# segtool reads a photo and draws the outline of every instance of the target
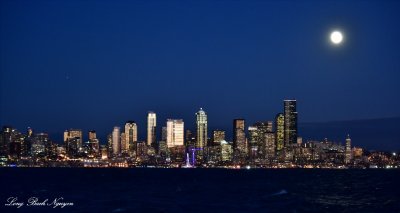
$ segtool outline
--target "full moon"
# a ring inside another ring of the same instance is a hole
[[[343,40],[343,36],[341,32],[339,31],[335,31],[331,33],[330,38],[332,43],[335,44],[340,44]]]

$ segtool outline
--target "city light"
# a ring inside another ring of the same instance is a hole
[[[106,141],[101,142],[96,131],[91,129],[88,133],[88,140],[85,140],[83,130],[71,128],[63,132],[64,139],[63,143],[57,143],[51,140],[47,133],[36,133],[30,127],[25,135],[16,129],[8,126],[3,127],[0,133],[1,144],[0,166],[17,167],[21,166],[44,167],[107,167],[130,168],[134,167],[147,168],[216,168],[239,169],[266,168],[330,168],[335,169],[358,168],[384,168],[388,169],[400,167],[396,152],[388,153],[376,151],[366,153],[364,148],[353,146],[349,133],[344,139],[344,144],[327,140],[304,140],[298,131],[298,123],[297,100],[284,100],[282,112],[277,113],[274,120],[269,120],[246,125],[246,120],[242,118],[233,119],[233,136],[232,141],[227,140],[225,130],[217,129],[212,131],[212,138],[209,137],[207,112],[201,108],[195,115],[196,135],[192,135],[192,130],[185,128],[183,119],[167,119],[162,128],[162,137],[157,141],[157,113],[150,111],[147,116],[147,129],[146,140],[140,140],[137,129],[139,125],[134,121],[126,121],[123,128],[116,126],[111,128]]]

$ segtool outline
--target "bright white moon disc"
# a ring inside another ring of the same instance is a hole
[[[342,33],[338,31],[335,31],[331,33],[330,37],[331,41],[335,44],[340,44],[342,42],[343,38],[343,37]]]

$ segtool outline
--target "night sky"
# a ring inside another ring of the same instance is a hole
[[[399,82],[400,72],[400,2],[392,1],[293,1],[277,2],[255,1],[195,1],[189,2],[141,1],[20,1],[0,1],[1,30],[0,35],[1,64],[0,125],[9,124],[23,131],[29,126],[38,131],[47,131],[61,139],[63,131],[68,128],[95,129],[103,139],[115,125],[122,126],[126,120],[135,120],[139,126],[139,139],[145,139],[146,112],[152,110],[158,114],[158,127],[165,125],[166,118],[183,118],[187,127],[193,128],[195,124],[195,113],[202,106],[208,115],[209,129],[219,128],[231,131],[233,118],[245,118],[248,124],[261,120],[272,120],[276,114],[283,110],[283,98],[296,98],[298,102],[299,122],[351,120],[400,116]],[[335,29],[340,29],[344,34],[344,42],[338,46],[331,45],[328,34]]]

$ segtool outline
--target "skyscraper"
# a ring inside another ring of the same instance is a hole
[[[296,144],[297,142],[297,117],[296,104],[296,100],[284,100],[284,142],[285,146],[287,146],[291,144]]]
[[[82,146],[82,130],[78,129],[70,129],[64,131],[64,140],[65,146],[67,153],[70,157],[73,157],[79,153],[79,150]],[[39,144],[39,148],[41,145],[42,144]],[[39,149],[40,148],[36,149],[39,150]]]
[[[234,119],[233,124],[233,143],[234,149],[236,149],[243,153],[247,153],[247,148],[245,130],[245,120],[243,119]]]
[[[265,134],[265,154],[264,158],[271,161],[275,158],[275,153],[276,149],[275,144],[275,134],[271,132],[269,132]]]
[[[275,118],[275,134],[276,146],[276,150],[279,151],[283,149],[284,145],[284,117],[283,113],[278,113]]]
[[[347,164],[351,162],[352,158],[351,140],[350,136],[348,134],[346,139],[345,154],[345,163]]]
[[[64,131],[64,142],[66,142],[71,139],[77,140],[77,146],[78,149],[82,147],[82,139],[83,141],[82,134],[82,130],[78,129],[69,129]]]
[[[268,133],[272,133],[273,127],[272,129],[273,122],[271,121],[267,121],[265,122],[258,122],[253,125],[255,129],[256,133],[253,133],[253,135],[254,139],[250,139],[253,137],[248,137],[250,138],[249,142],[250,144],[251,140],[255,140],[253,146],[253,150],[255,145],[257,148],[257,157],[261,157],[265,156],[266,145],[265,140],[265,135]],[[249,129],[249,135],[250,133],[250,127]]]
[[[207,137],[208,139],[207,130],[207,116],[205,112],[201,107],[200,109],[196,114],[196,124],[197,128],[196,143],[196,147],[201,148],[205,147],[207,144]]]
[[[124,144],[122,144],[122,152],[125,153],[132,149],[135,150],[135,145],[137,141],[137,123],[136,125],[135,121],[127,121],[125,124],[125,137]],[[134,147],[131,147],[132,146]]]
[[[214,130],[213,133],[213,145],[219,145],[221,141],[225,140],[225,131],[221,130]]]
[[[156,142],[156,113],[152,112],[148,112],[147,119],[147,145],[150,146],[154,146]]]
[[[178,146],[183,146],[184,144],[184,123],[182,119],[176,120],[178,119],[168,119],[167,121],[167,125],[166,132],[167,130],[166,138],[167,146],[168,148]]]
[[[258,134],[260,133],[258,130],[257,126],[250,126],[248,127],[249,139],[248,144],[249,156],[251,160],[253,160],[257,158],[258,154],[258,140],[260,135]]]
[[[160,140],[165,141],[167,140],[167,128],[168,127],[164,126],[162,128],[162,138],[161,136],[162,139]]]
[[[96,133],[96,131],[94,130],[90,130],[88,136],[89,136],[89,140],[94,139],[96,139],[97,138]]]
[[[121,152],[121,148],[120,131],[120,127],[115,126],[112,133],[112,144],[113,152],[114,156],[116,156],[120,154]]]

